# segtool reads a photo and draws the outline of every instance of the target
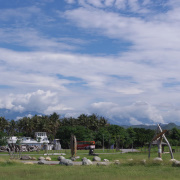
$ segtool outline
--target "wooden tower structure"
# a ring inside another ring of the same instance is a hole
[[[155,136],[150,143],[149,148],[149,153],[148,157],[150,158],[150,154],[151,148],[153,141],[157,141],[158,151],[158,157],[161,158],[162,156],[162,140],[164,139],[166,142],[169,148],[170,153],[171,157],[171,159],[174,159],[171,146],[170,145],[165,135],[165,132],[166,134],[167,130],[162,130],[162,129],[158,123],[157,128],[157,130]]]

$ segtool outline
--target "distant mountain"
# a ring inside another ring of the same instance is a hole
[[[31,117],[35,115],[46,115],[44,114],[33,111],[17,112],[7,109],[0,109],[0,116],[4,117],[8,120],[17,120],[23,117]],[[115,124],[120,126],[126,128],[126,129],[130,127],[135,128],[141,128],[150,129],[154,130],[157,129],[157,125],[130,125],[128,119],[123,119],[119,120],[118,118],[115,120],[108,119],[108,122],[111,124]],[[165,129],[169,130],[175,127],[178,129],[180,129],[180,126],[179,126],[174,123],[170,123],[168,124],[161,124],[162,129]],[[140,119],[140,122],[148,123],[148,119]],[[61,118],[65,116],[65,114],[61,114]],[[123,122],[126,125],[122,125]]]
[[[44,115],[42,114],[34,111],[30,111],[18,112],[12,111],[8,109],[0,109],[0,117],[4,117],[8,120],[17,120],[22,117],[30,117],[36,115]]]
[[[125,128],[131,127],[134,128],[140,128],[149,129],[156,130],[157,129],[157,125],[128,125],[130,126],[126,125],[121,126]],[[175,127],[175,128],[180,129],[180,126],[179,126],[174,123],[170,123],[168,124],[160,124],[161,128],[163,129],[170,130]]]

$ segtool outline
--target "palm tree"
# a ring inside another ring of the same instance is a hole
[[[88,119],[88,115],[82,114],[78,117],[77,121],[78,125],[82,126],[87,127]]]
[[[7,131],[8,125],[9,127],[9,123],[4,117],[0,117],[0,131],[4,132]]]
[[[98,129],[98,116],[95,114],[91,114],[93,115],[90,115],[88,119],[89,119],[88,124],[88,128],[91,130],[97,131]]]
[[[49,121],[49,127],[51,130],[52,137],[55,138],[55,136],[60,125],[60,121],[59,116],[58,114],[54,112],[51,116],[50,114]]]
[[[8,135],[11,136],[15,135],[17,131],[17,125],[16,121],[12,120],[9,122],[8,131]]]

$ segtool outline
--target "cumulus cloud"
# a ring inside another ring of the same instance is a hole
[[[145,124],[163,123],[166,121],[164,121],[162,113],[155,107],[151,105],[144,102],[140,102],[134,103],[130,105],[123,106],[119,105],[109,102],[100,102],[98,103],[93,103],[92,106],[92,111],[94,111],[101,115],[103,114],[110,119],[116,123],[121,124],[130,124],[135,125],[144,123]]]
[[[1,104],[0,108],[4,108],[9,109],[13,111],[23,112],[24,111],[33,111],[41,113],[48,114],[55,112],[60,113],[60,112],[64,112],[68,110],[72,110],[72,108],[71,107],[67,107],[64,105],[59,103],[59,100],[57,94],[50,91],[36,90],[38,91],[30,93],[24,94],[11,94],[10,97],[5,97],[1,99]],[[29,117],[28,114],[27,117]]]

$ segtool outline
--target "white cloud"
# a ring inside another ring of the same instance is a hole
[[[76,46],[72,45],[67,44],[69,43],[63,42],[66,40],[57,38],[55,39],[44,36],[34,29],[30,28],[20,28],[22,29],[16,28],[1,28],[0,30],[0,34],[1,42],[15,44],[21,46],[27,47],[34,50],[34,49],[39,50],[57,51],[58,50],[74,50]]]
[[[17,120],[24,118],[22,117],[27,117],[32,118],[34,116],[32,114],[28,114],[24,116],[17,116],[15,120],[15,121],[19,121]],[[42,115],[37,115],[40,116]]]
[[[18,20],[22,19],[20,20],[23,21],[30,18],[35,15],[39,14],[41,11],[41,9],[35,6],[31,6],[31,7],[22,8],[10,9],[1,9],[1,13],[0,20],[7,21],[13,18],[14,19],[16,18]]]
[[[106,6],[113,6],[113,5],[115,1],[113,0],[105,0],[105,2],[104,2]]]
[[[39,23],[46,23],[49,28],[49,22],[53,22],[55,17],[46,15],[40,7],[33,6],[28,8],[9,9],[1,11],[1,22],[17,21],[15,27],[12,22],[9,26],[0,28],[0,33],[1,43],[4,43],[6,48],[0,48],[0,108],[4,108],[11,109],[15,111],[36,110],[40,112],[49,113],[53,111],[63,112],[66,114],[77,114],[85,112],[90,113],[94,111],[98,112],[116,121],[124,119],[128,122],[136,124],[140,122],[149,123],[169,122],[174,112],[173,121],[178,121],[180,111],[174,108],[180,105],[178,101],[180,86],[179,66],[180,46],[179,30],[180,26],[179,19],[179,10],[180,6],[178,0],[173,0],[168,3],[162,4],[163,0],[156,6],[162,6],[163,10],[157,12],[152,10],[153,5],[151,1],[147,0],[140,1],[134,0],[124,1],[126,0],[78,0],[80,1],[69,0],[65,1],[71,5],[65,7],[70,9],[60,13],[60,18],[65,18],[65,22],[71,26],[76,25],[82,33],[82,36],[87,33],[93,35],[104,37],[110,40],[122,41],[130,43],[129,49],[113,56],[99,56],[86,54],[74,53],[74,50],[87,43],[86,40],[80,40],[81,36],[76,38],[67,36],[65,37],[60,37],[59,32],[57,38],[47,34],[36,27],[37,26],[42,28],[37,22],[30,27],[29,23],[35,16],[39,17]],[[7,48],[7,45],[23,47],[23,51],[11,50]],[[165,102],[176,105],[172,107],[161,105]],[[51,29],[56,27],[55,21]],[[87,108],[92,104],[90,110]],[[134,103],[139,100],[142,102]]]
[[[68,110],[72,110],[72,108],[70,107],[66,107],[65,105],[61,104],[59,104],[60,99],[59,101],[57,94],[50,91],[36,90],[38,91],[30,93],[24,94],[11,94],[11,96],[9,97],[3,97],[1,103],[1,108],[4,108],[9,109],[13,111],[23,112],[24,111],[33,111],[41,113],[49,114],[55,112],[63,112]]]
[[[147,19],[136,17],[127,17],[117,13],[107,12],[102,10],[96,9],[81,8],[65,12],[65,17],[66,17],[74,22],[79,26],[86,29],[90,28],[102,35],[102,34],[111,38],[124,39],[133,43],[133,48],[142,52],[143,51],[147,50],[152,52],[153,51],[157,52],[157,50],[165,50],[165,49],[169,52],[176,49],[180,49],[180,42],[178,38],[179,34],[179,22],[175,21],[170,21],[172,22],[167,21],[171,16],[176,17],[179,16],[168,15],[168,13],[157,16],[155,19],[153,15],[151,19]],[[173,45],[176,44],[176,47]],[[162,20],[163,17],[163,22]]]
[[[120,93],[127,94],[139,94],[143,92],[143,90],[132,88],[128,88],[126,89],[117,89],[116,91]]]
[[[87,2],[88,3],[96,7],[103,7],[103,0],[86,0]]]
[[[64,0],[68,3],[71,4],[75,3],[75,0]]]
[[[163,115],[156,107],[146,103],[142,102],[133,103],[132,105],[123,105],[125,106],[115,104],[110,102],[101,102],[97,103],[93,103],[92,106],[92,112],[96,112],[107,117],[113,121],[120,124],[129,124],[129,123],[134,125],[136,124],[140,124],[144,123],[145,124],[164,123]]]
[[[126,7],[126,3],[125,5],[126,1],[124,0],[116,0],[115,5],[118,9],[125,9]]]
[[[130,117],[130,124],[133,125],[139,125],[143,123],[139,121],[135,118],[131,117]]]
[[[74,108],[66,107],[66,106],[62,104],[59,104],[54,106],[50,106],[46,109],[48,110],[45,110],[45,114],[49,114],[53,112],[62,113],[66,113],[66,111],[72,111],[73,109]]]

